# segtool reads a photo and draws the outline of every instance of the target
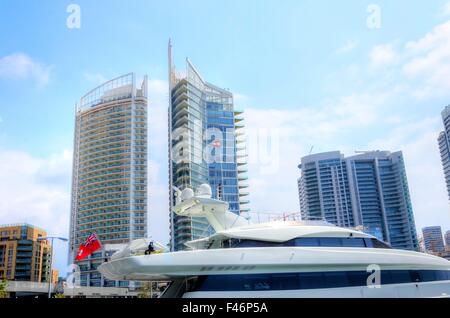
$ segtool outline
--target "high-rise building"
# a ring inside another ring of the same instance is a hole
[[[345,227],[360,227],[365,231],[389,243],[394,247],[403,249],[418,250],[418,244],[410,197],[402,153],[398,152],[377,151],[367,152],[345,158],[339,151],[331,152],[310,155],[302,158],[299,168],[301,169],[301,176],[298,180],[299,195],[302,218],[306,220],[324,219],[331,223]]]
[[[342,227],[351,227],[355,225],[353,209],[351,202],[351,194],[348,180],[347,165],[342,154],[338,151],[334,151],[307,156],[302,158],[299,168],[301,169],[302,175],[298,180],[298,184],[302,219],[325,219],[332,223]]]
[[[449,248],[450,250],[450,230],[448,230],[445,234],[445,243],[448,249]]]
[[[442,230],[440,226],[429,226],[431,227],[426,227],[422,229],[423,236],[424,240],[425,250],[428,252],[435,252],[433,253],[443,252],[445,249],[443,237]]]
[[[50,263],[52,251],[51,246],[47,240],[39,240],[39,238],[45,238],[48,234],[43,230],[34,226],[26,224],[15,224],[11,225],[0,225],[0,280],[30,281],[33,282],[48,282],[50,278]]]
[[[135,74],[130,73],[111,80],[94,89],[82,97],[76,109],[71,210],[69,258],[69,262],[73,263],[79,245],[92,233],[96,233],[103,245],[127,243],[134,239],[147,237],[147,77],[137,86]],[[105,280],[96,269],[110,252],[103,249],[78,264],[81,269],[81,286],[110,287],[128,287],[128,282],[114,282]]]
[[[239,213],[248,211],[248,193],[244,190],[249,186],[245,182],[246,163],[245,157],[242,153],[245,149],[245,141],[242,137],[243,123],[242,112],[234,111],[233,93],[205,81],[190,61],[186,59],[186,71],[183,75],[177,72],[172,61],[172,47],[170,41],[168,55],[169,61],[170,94],[169,117],[169,148],[170,200],[171,250],[180,250],[185,249],[184,242],[204,237],[211,234],[212,230],[205,218],[192,218],[176,216],[171,210],[175,202],[174,189],[182,190],[188,187],[196,190],[202,183],[210,183],[212,190],[213,198],[219,198],[229,203],[229,207],[232,212]]]
[[[446,183],[448,196],[450,201],[450,137],[450,105],[443,110],[441,114],[444,126],[444,130],[440,133],[438,138],[438,142],[443,170],[444,175]]]

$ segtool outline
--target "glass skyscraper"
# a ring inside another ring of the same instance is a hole
[[[210,150],[210,155],[214,158],[214,162],[208,164],[209,176],[208,181],[212,189],[213,198],[220,199],[229,203],[229,211],[236,213],[240,213],[239,191],[237,174],[236,145],[234,129],[234,113],[232,109],[232,104],[230,104],[232,96],[225,104],[217,101],[209,101],[206,103],[207,115],[207,128],[211,130],[210,143],[213,143]],[[214,131],[218,131],[219,139],[214,135]]]
[[[324,219],[331,223],[345,227],[360,227],[365,231],[389,243],[396,248],[417,250],[418,244],[410,197],[402,153],[398,152],[393,153],[382,151],[368,152],[345,158],[339,151],[311,155],[303,158],[299,166],[302,174],[298,181],[300,203],[302,218],[306,220],[317,219]]]
[[[246,163],[245,156],[239,155],[244,149],[245,142],[238,136],[242,136],[243,123],[242,113],[234,110],[232,93],[205,81],[190,61],[186,59],[186,70],[184,74],[177,73],[172,61],[172,47],[169,42],[168,56],[169,60],[170,95],[169,116],[169,148],[170,200],[171,250],[185,250],[184,242],[204,237],[212,233],[212,229],[204,218],[193,218],[176,216],[171,210],[175,203],[174,188],[182,190],[188,187],[196,190],[203,182],[211,185],[213,197],[229,202],[230,211],[237,213],[248,211],[248,193],[244,191],[248,186],[245,182]]]
[[[82,97],[76,109],[71,210],[70,231],[69,262],[73,263],[78,247],[90,234],[95,232],[103,245],[127,243],[134,239],[147,237],[147,78],[145,77],[140,85],[136,85],[135,75],[131,73],[107,82],[94,89]],[[83,261],[79,262],[82,286],[92,286],[125,287],[129,282],[115,282],[104,279],[96,269],[108,255],[109,251],[102,249]]]
[[[450,201],[450,138],[449,140],[450,132],[450,105],[443,110],[441,114],[444,126],[444,130],[439,134],[438,141],[439,146],[442,165],[449,199]]]

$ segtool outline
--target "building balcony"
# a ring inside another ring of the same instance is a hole
[[[176,99],[180,94],[187,93],[188,91],[186,83],[186,81],[182,81],[184,82],[179,82],[176,86],[172,91],[171,97]]]
[[[244,189],[249,187],[249,184],[246,182],[242,182],[242,181],[238,183],[238,188],[240,189]]]
[[[237,168],[238,173],[244,173],[248,172],[248,168],[245,166],[243,166],[239,167],[238,165],[238,170]]]
[[[172,127],[173,128],[177,128],[186,124],[187,126],[188,122],[188,117],[186,116],[184,116],[182,117],[175,121],[175,122]]]
[[[187,117],[188,115],[188,108],[186,107],[184,107],[180,109],[173,113],[174,114],[173,117],[173,121],[177,121],[179,118],[183,117]]]
[[[187,100],[188,98],[187,90],[183,90],[185,91],[181,91],[181,93],[176,95],[176,96],[172,103],[173,105],[177,105],[179,102]]]
[[[245,123],[243,121],[237,122],[235,120],[235,129],[241,129],[245,128]]]
[[[31,256],[28,258],[16,258],[16,264],[30,264],[31,262]]]
[[[28,252],[32,252],[33,248],[30,246],[18,246],[17,249],[17,251]]]
[[[235,115],[234,120],[235,124],[238,123],[240,123],[244,121],[244,117],[239,116],[241,115],[236,115],[236,112]]]
[[[245,160],[249,157],[248,156],[247,154],[242,154],[236,153],[236,160],[244,161]]]
[[[187,97],[185,100],[184,98],[177,101],[178,102],[171,104],[173,105],[172,114],[174,114],[178,112],[180,110],[184,108],[188,108],[189,106]]]

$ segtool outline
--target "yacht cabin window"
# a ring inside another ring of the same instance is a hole
[[[389,245],[374,238],[359,238],[349,237],[345,238],[339,237],[340,238],[330,237],[302,237],[283,242],[275,242],[252,240],[242,239],[230,239],[222,241],[222,248],[238,248],[261,247],[290,247],[294,246],[305,247],[348,247],[371,248],[391,248]]]

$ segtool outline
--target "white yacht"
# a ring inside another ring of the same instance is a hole
[[[133,243],[128,247],[114,254],[110,260],[99,267],[100,272],[109,279],[153,281],[170,280],[171,284],[164,293],[162,297],[223,298],[318,297],[348,297],[352,298],[367,297],[450,297],[450,262],[442,258],[417,252],[394,249],[372,236],[362,232],[334,226],[325,222],[271,222],[259,224],[251,224],[244,218],[228,211],[228,203],[211,198],[211,191],[208,185],[202,185],[196,196],[190,188],[182,192],[174,209],[178,215],[194,217],[205,217],[214,229],[216,234],[203,239],[187,242],[189,250],[174,252],[159,252],[148,255],[142,255],[147,243]]]

